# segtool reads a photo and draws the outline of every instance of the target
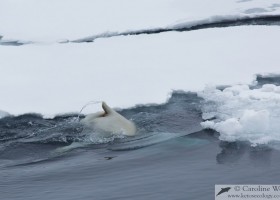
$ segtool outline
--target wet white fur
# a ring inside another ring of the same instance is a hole
[[[109,133],[118,134],[123,134],[128,136],[132,136],[136,134],[136,128],[133,122],[127,119],[108,106],[105,102],[102,102],[102,108],[105,111],[87,115],[83,120],[82,118],[81,122],[85,125],[98,131],[109,132]]]

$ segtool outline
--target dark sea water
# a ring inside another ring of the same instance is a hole
[[[264,145],[253,147],[248,142],[228,142],[218,140],[219,133],[209,130],[202,130],[199,122],[203,122],[201,115],[201,107],[204,102],[195,93],[176,91],[165,104],[157,105],[140,105],[134,108],[117,110],[123,115],[136,123],[138,130],[138,135],[133,137],[113,136],[105,137],[89,131],[78,122],[77,115],[58,116],[53,119],[45,119],[36,114],[29,114],[18,116],[11,116],[0,119],[0,200],[20,199],[37,200],[53,199],[70,200],[104,200],[127,199],[144,200],[148,199],[165,200],[176,199],[181,200],[186,199],[207,200],[214,199],[214,184],[279,184],[280,176],[279,170],[280,158],[279,150]],[[264,77],[258,75],[257,80],[259,84],[254,87],[269,83],[279,85],[280,78],[276,76]]]

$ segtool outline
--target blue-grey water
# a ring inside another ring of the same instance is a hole
[[[103,137],[87,131],[79,122],[76,115],[70,115],[58,116],[53,119],[44,119],[40,115],[30,114],[19,116],[9,116],[0,120],[0,200],[43,200],[47,199],[72,200],[113,200],[122,199],[144,200],[148,199],[161,200],[177,200],[188,199],[205,200],[214,199],[214,184],[279,184],[280,176],[279,170],[280,158],[279,150],[265,146],[252,147],[247,142],[231,142],[219,141],[219,133],[209,130],[201,130],[201,107],[203,100],[194,93],[177,91],[173,93],[171,97],[165,104],[157,105],[140,105],[134,108],[118,110],[121,114],[135,122],[139,133],[134,137]],[[279,85],[280,77],[265,77],[257,76],[258,86],[268,83]]]

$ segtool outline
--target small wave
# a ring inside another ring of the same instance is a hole
[[[183,136],[182,134],[174,133],[165,133],[159,132],[161,133],[149,133],[149,135],[145,137],[141,136],[140,138],[134,139],[119,143],[115,143],[109,147],[109,149],[115,151],[119,151],[134,150],[161,143],[165,141]]]

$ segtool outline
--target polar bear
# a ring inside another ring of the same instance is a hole
[[[104,111],[91,114],[88,115],[83,119],[81,121],[84,125],[94,129],[98,131],[110,133],[115,134],[123,134],[127,136],[132,136],[136,134],[136,127],[134,123],[121,115],[111,108],[104,102],[102,102],[102,107]]]

